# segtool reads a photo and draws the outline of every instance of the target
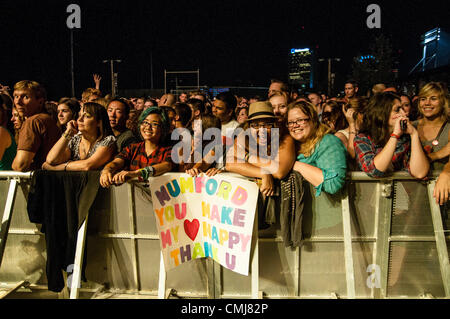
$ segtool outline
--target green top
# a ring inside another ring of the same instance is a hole
[[[301,153],[297,158],[298,161],[320,168],[323,173],[323,183],[316,187],[316,197],[320,195],[322,191],[324,191],[330,194],[335,194],[344,186],[346,177],[347,161],[346,162],[347,151],[340,139],[333,135],[327,133],[323,138],[316,146],[314,151],[308,159]]]
[[[8,132],[10,134],[11,140],[11,144],[5,151],[0,161],[0,171],[12,170],[12,163],[16,155],[17,147],[14,136],[13,136],[11,132],[5,128]]]

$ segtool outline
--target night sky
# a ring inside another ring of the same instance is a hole
[[[193,70],[200,68],[200,85],[267,86],[271,78],[287,79],[287,59],[290,49],[308,47],[316,49],[318,57],[339,57],[344,59],[335,66],[341,80],[350,73],[352,57],[367,51],[372,37],[380,32],[391,37],[395,50],[399,55],[401,75],[407,73],[421,58],[420,35],[437,26],[449,29],[449,11],[448,1],[431,0],[425,1],[330,0],[298,1],[169,1],[165,0],[129,1],[58,1],[2,0],[0,4],[0,23],[2,36],[0,58],[0,83],[12,87],[15,82],[24,79],[37,80],[46,86],[50,97],[54,99],[71,94],[70,55],[70,32],[66,25],[68,3],[75,3],[81,6],[81,29],[74,31],[75,85],[77,97],[85,87],[93,86],[92,73],[102,74],[102,88],[108,91],[110,87],[109,66],[101,62],[105,59],[115,58],[123,61],[115,67],[119,74],[119,89],[150,88],[151,55],[153,60],[154,88],[163,88],[164,70]],[[381,5],[381,30],[367,29],[366,20],[369,15],[365,10],[370,2]]]

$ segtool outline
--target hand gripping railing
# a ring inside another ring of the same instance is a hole
[[[377,240],[373,263],[381,266],[381,288],[375,291],[374,298],[385,298],[387,294],[387,287],[389,247],[391,220],[390,214],[378,214],[384,211],[391,211],[386,207],[393,203],[385,200],[392,195],[392,186],[394,181],[401,181],[416,180],[407,173],[397,173],[382,179],[374,179],[361,172],[351,172],[346,176],[349,182],[377,182],[378,204],[375,212],[378,217],[377,224],[378,224],[376,236]],[[439,208],[432,196],[435,182],[432,178],[428,183],[427,189],[440,268],[446,297],[450,297],[450,271],[446,239]],[[356,298],[354,265],[352,245],[350,199],[352,194],[349,194],[347,184],[341,201],[344,244],[344,254],[347,292],[347,298]],[[10,183],[0,231],[0,266],[3,257],[18,185],[21,185],[26,198],[26,187],[22,186],[32,177],[32,173],[0,172],[0,179],[8,179]],[[87,220],[85,220],[79,231],[71,285],[70,298],[78,298],[82,259],[84,252],[84,245],[86,236]],[[262,298],[259,289],[258,276],[259,261],[258,254],[258,238],[256,229],[254,239],[255,248],[251,257],[251,270],[252,298]],[[214,275],[208,282],[208,289],[213,291],[214,298],[220,297],[220,292],[216,284],[216,276],[220,276],[220,267],[212,263],[207,267],[212,267]],[[166,296],[164,266],[160,270],[160,276],[159,297]],[[134,202],[129,201],[130,219],[133,228],[135,228],[133,213],[135,209]],[[136,286],[139,291],[139,275],[136,270],[135,277]],[[133,191],[132,182],[129,186],[129,198],[133,198]],[[432,177],[436,177],[440,174],[436,173]],[[239,178],[243,176],[232,174]],[[133,251],[136,253],[136,246]]]

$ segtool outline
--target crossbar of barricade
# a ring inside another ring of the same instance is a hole
[[[396,237],[391,235],[391,218],[393,183],[397,181],[415,181],[407,172],[396,173],[384,179],[372,179],[362,172],[349,172],[347,176],[348,181],[341,202],[345,271],[346,280],[347,298],[356,298],[355,279],[355,274],[352,244],[356,239],[352,237],[351,228],[352,211],[350,207],[352,196],[348,187],[348,183],[363,182],[372,182],[377,183],[376,187],[375,228],[376,244],[373,251],[373,263],[380,266],[380,289],[372,289],[372,298],[386,298],[388,286],[389,250],[390,243],[395,241]],[[433,198],[433,191],[438,173],[434,173],[427,185],[427,193],[430,206],[435,242],[445,295],[446,298],[450,297],[450,269],[446,237],[439,207]],[[22,187],[31,177],[33,173],[0,172],[0,179],[9,179],[9,188],[2,219],[2,225],[0,233],[0,267],[3,258],[18,186],[21,185],[26,199],[27,194],[26,187]],[[140,278],[137,257],[137,249],[136,212],[134,200],[134,182],[128,184],[128,206],[130,226],[133,241],[132,248],[132,254],[134,274],[133,278],[137,290],[140,291]],[[79,229],[71,287],[70,298],[79,298],[82,259],[84,254],[87,225],[87,218]],[[257,225],[255,220],[253,236],[254,247],[251,257],[251,298],[262,298],[263,294],[259,286],[259,239]],[[208,298],[221,298],[221,266],[209,259],[207,263],[208,275]],[[158,298],[167,298],[170,289],[166,289],[166,276],[162,256],[160,256],[160,265],[158,291]],[[295,268],[296,276],[300,277],[300,252],[297,247],[296,255],[297,262]],[[298,282],[295,289],[298,293],[300,288]],[[243,177],[235,174],[228,174],[237,177]]]

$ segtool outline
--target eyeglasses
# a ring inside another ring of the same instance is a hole
[[[305,125],[306,123],[310,121],[310,118],[300,119],[300,118],[294,121],[290,121],[287,123],[287,127],[290,128],[297,126]]]
[[[273,128],[275,124],[274,123],[266,122],[262,122],[260,123],[251,123],[250,126],[251,128],[256,130],[260,128],[264,128],[268,129]]]
[[[161,127],[161,124],[157,123],[151,123],[147,121],[144,120],[141,124],[141,126],[148,126],[152,128],[152,129],[156,129]]]

